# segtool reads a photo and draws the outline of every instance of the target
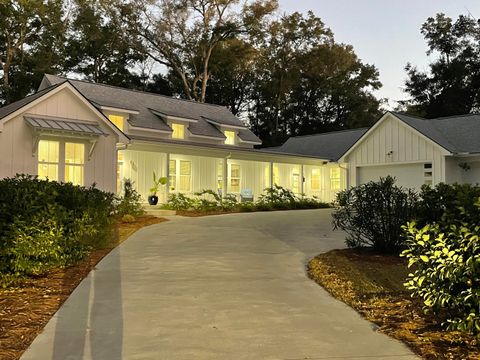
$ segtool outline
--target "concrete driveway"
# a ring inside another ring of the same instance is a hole
[[[301,211],[237,214],[197,218],[174,218],[169,222],[142,229],[105,258],[89,276],[82,282],[33,343],[22,359],[53,359],[57,360],[80,359],[110,360],[125,359],[290,359],[416,359],[405,345],[377,332],[353,310],[333,298],[305,275],[305,264],[309,258],[320,252],[344,246],[342,232],[331,232],[330,210]]]

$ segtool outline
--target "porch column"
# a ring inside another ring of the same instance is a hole
[[[169,190],[171,184],[170,183],[169,162],[170,164],[170,153],[166,153],[166,157],[165,170],[164,172],[167,179],[167,183],[165,187],[165,202],[169,201],[168,200]]]
[[[273,162],[270,162],[269,166],[270,178],[269,180],[270,186],[268,187],[273,188]]]
[[[228,190],[228,159],[226,156],[223,160],[222,177],[222,198],[225,198],[227,194]]]
[[[305,179],[304,174],[304,167],[303,163],[300,167],[300,194],[304,194],[304,183]]]

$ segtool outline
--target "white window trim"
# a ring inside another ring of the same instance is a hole
[[[36,170],[38,176],[38,166],[41,164],[48,164],[48,162],[43,162],[39,161],[39,151],[38,147],[41,140],[54,141],[59,143],[59,147],[58,168],[57,170],[58,178],[56,181],[61,182],[65,182],[65,176],[66,166],[83,166],[83,187],[85,184],[85,176],[86,164],[88,160],[88,155],[87,151],[88,147],[85,141],[80,141],[77,139],[67,139],[55,137],[41,137],[37,145],[36,158],[37,167]],[[65,145],[67,143],[75,143],[84,145],[84,164],[65,163],[65,153],[66,152]],[[50,164],[56,164],[55,162]]]
[[[175,163],[175,174],[170,172],[169,177],[169,182],[168,186],[170,187],[170,191],[176,193],[190,193],[192,192],[193,184],[193,179],[192,162],[191,160],[179,159],[171,159],[168,161],[174,161]],[[180,172],[180,168],[181,168],[180,164],[182,161],[185,162],[189,162],[190,164],[190,174],[188,175],[181,175]],[[179,190],[182,176],[189,176],[190,180],[189,183],[190,186],[188,190]],[[170,183],[170,181],[173,176],[175,179],[174,184]],[[174,187],[174,189],[172,189],[172,184]]]
[[[240,164],[228,164],[229,168],[228,175],[228,191],[231,193],[235,194],[239,194],[241,191],[242,168]],[[239,187],[238,191],[233,191],[232,188],[232,180],[235,180],[233,179],[238,179],[239,181]],[[239,170],[239,176],[237,177],[232,177],[232,167],[234,166],[238,166]]]

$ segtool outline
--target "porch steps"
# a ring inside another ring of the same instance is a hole
[[[147,204],[148,205],[144,205],[145,214],[148,215],[158,217],[171,216],[176,215],[176,211],[174,210],[169,210],[161,209],[155,206],[151,206]]]

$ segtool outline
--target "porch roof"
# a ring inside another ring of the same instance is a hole
[[[192,142],[186,142],[179,140],[162,139],[131,135],[132,145],[139,144],[158,146],[164,146],[176,151],[182,152],[182,149],[186,151],[185,153],[190,152],[194,155],[202,156],[202,149],[206,152],[215,153],[212,155],[204,155],[209,156],[228,157],[226,156],[239,157],[245,159],[252,155],[252,161],[270,161],[269,158],[278,162],[281,158],[286,162],[294,162],[296,161],[317,163],[321,162],[326,163],[330,160],[320,158],[317,156],[313,156],[273,151],[235,146],[235,147],[227,145],[218,145],[206,143]]]

